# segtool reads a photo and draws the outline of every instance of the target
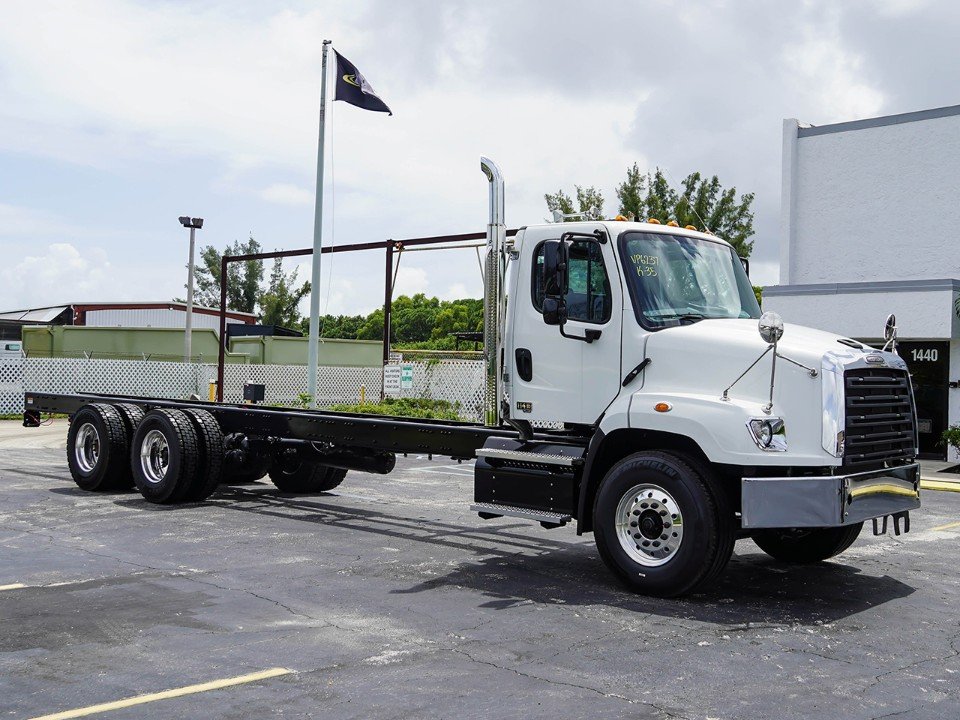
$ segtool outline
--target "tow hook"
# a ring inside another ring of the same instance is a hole
[[[903,527],[902,532],[907,534],[910,530],[910,522],[909,511],[903,511],[879,518],[873,518],[873,534],[876,536],[887,534],[888,519],[892,517],[894,533],[898,537],[901,533],[901,528],[900,521],[903,520]]]

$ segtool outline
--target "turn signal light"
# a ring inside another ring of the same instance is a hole
[[[672,408],[671,404],[666,402],[658,402],[654,407],[655,411],[663,413],[665,412],[669,412]]]

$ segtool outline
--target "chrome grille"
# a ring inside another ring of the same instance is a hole
[[[899,459],[912,458],[915,454],[915,424],[909,377],[906,371],[887,368],[859,368],[845,371],[845,431],[844,464],[849,465],[859,465]]]

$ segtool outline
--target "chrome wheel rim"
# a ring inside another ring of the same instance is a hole
[[[164,479],[169,465],[169,448],[166,437],[158,430],[150,430],[145,436],[141,444],[140,453],[141,466],[144,479],[155,485]]]
[[[100,440],[99,435],[94,425],[90,423],[84,423],[79,429],[75,438],[74,453],[76,463],[82,472],[89,473],[93,471],[97,464],[100,456]]]
[[[615,519],[617,536],[622,548],[632,560],[646,567],[663,566],[675,556],[683,540],[684,528],[682,514],[678,504],[671,494],[658,485],[646,483],[634,486],[623,495],[617,507]]]

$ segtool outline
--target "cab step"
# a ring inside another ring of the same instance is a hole
[[[491,503],[478,502],[470,506],[471,511],[476,511],[481,518],[488,519],[499,517],[515,517],[539,522],[545,527],[561,527],[571,520],[572,515],[541,510]]]
[[[532,463],[572,467],[582,464],[582,457],[553,454],[489,447],[485,447],[476,450],[476,457],[523,463]]]

